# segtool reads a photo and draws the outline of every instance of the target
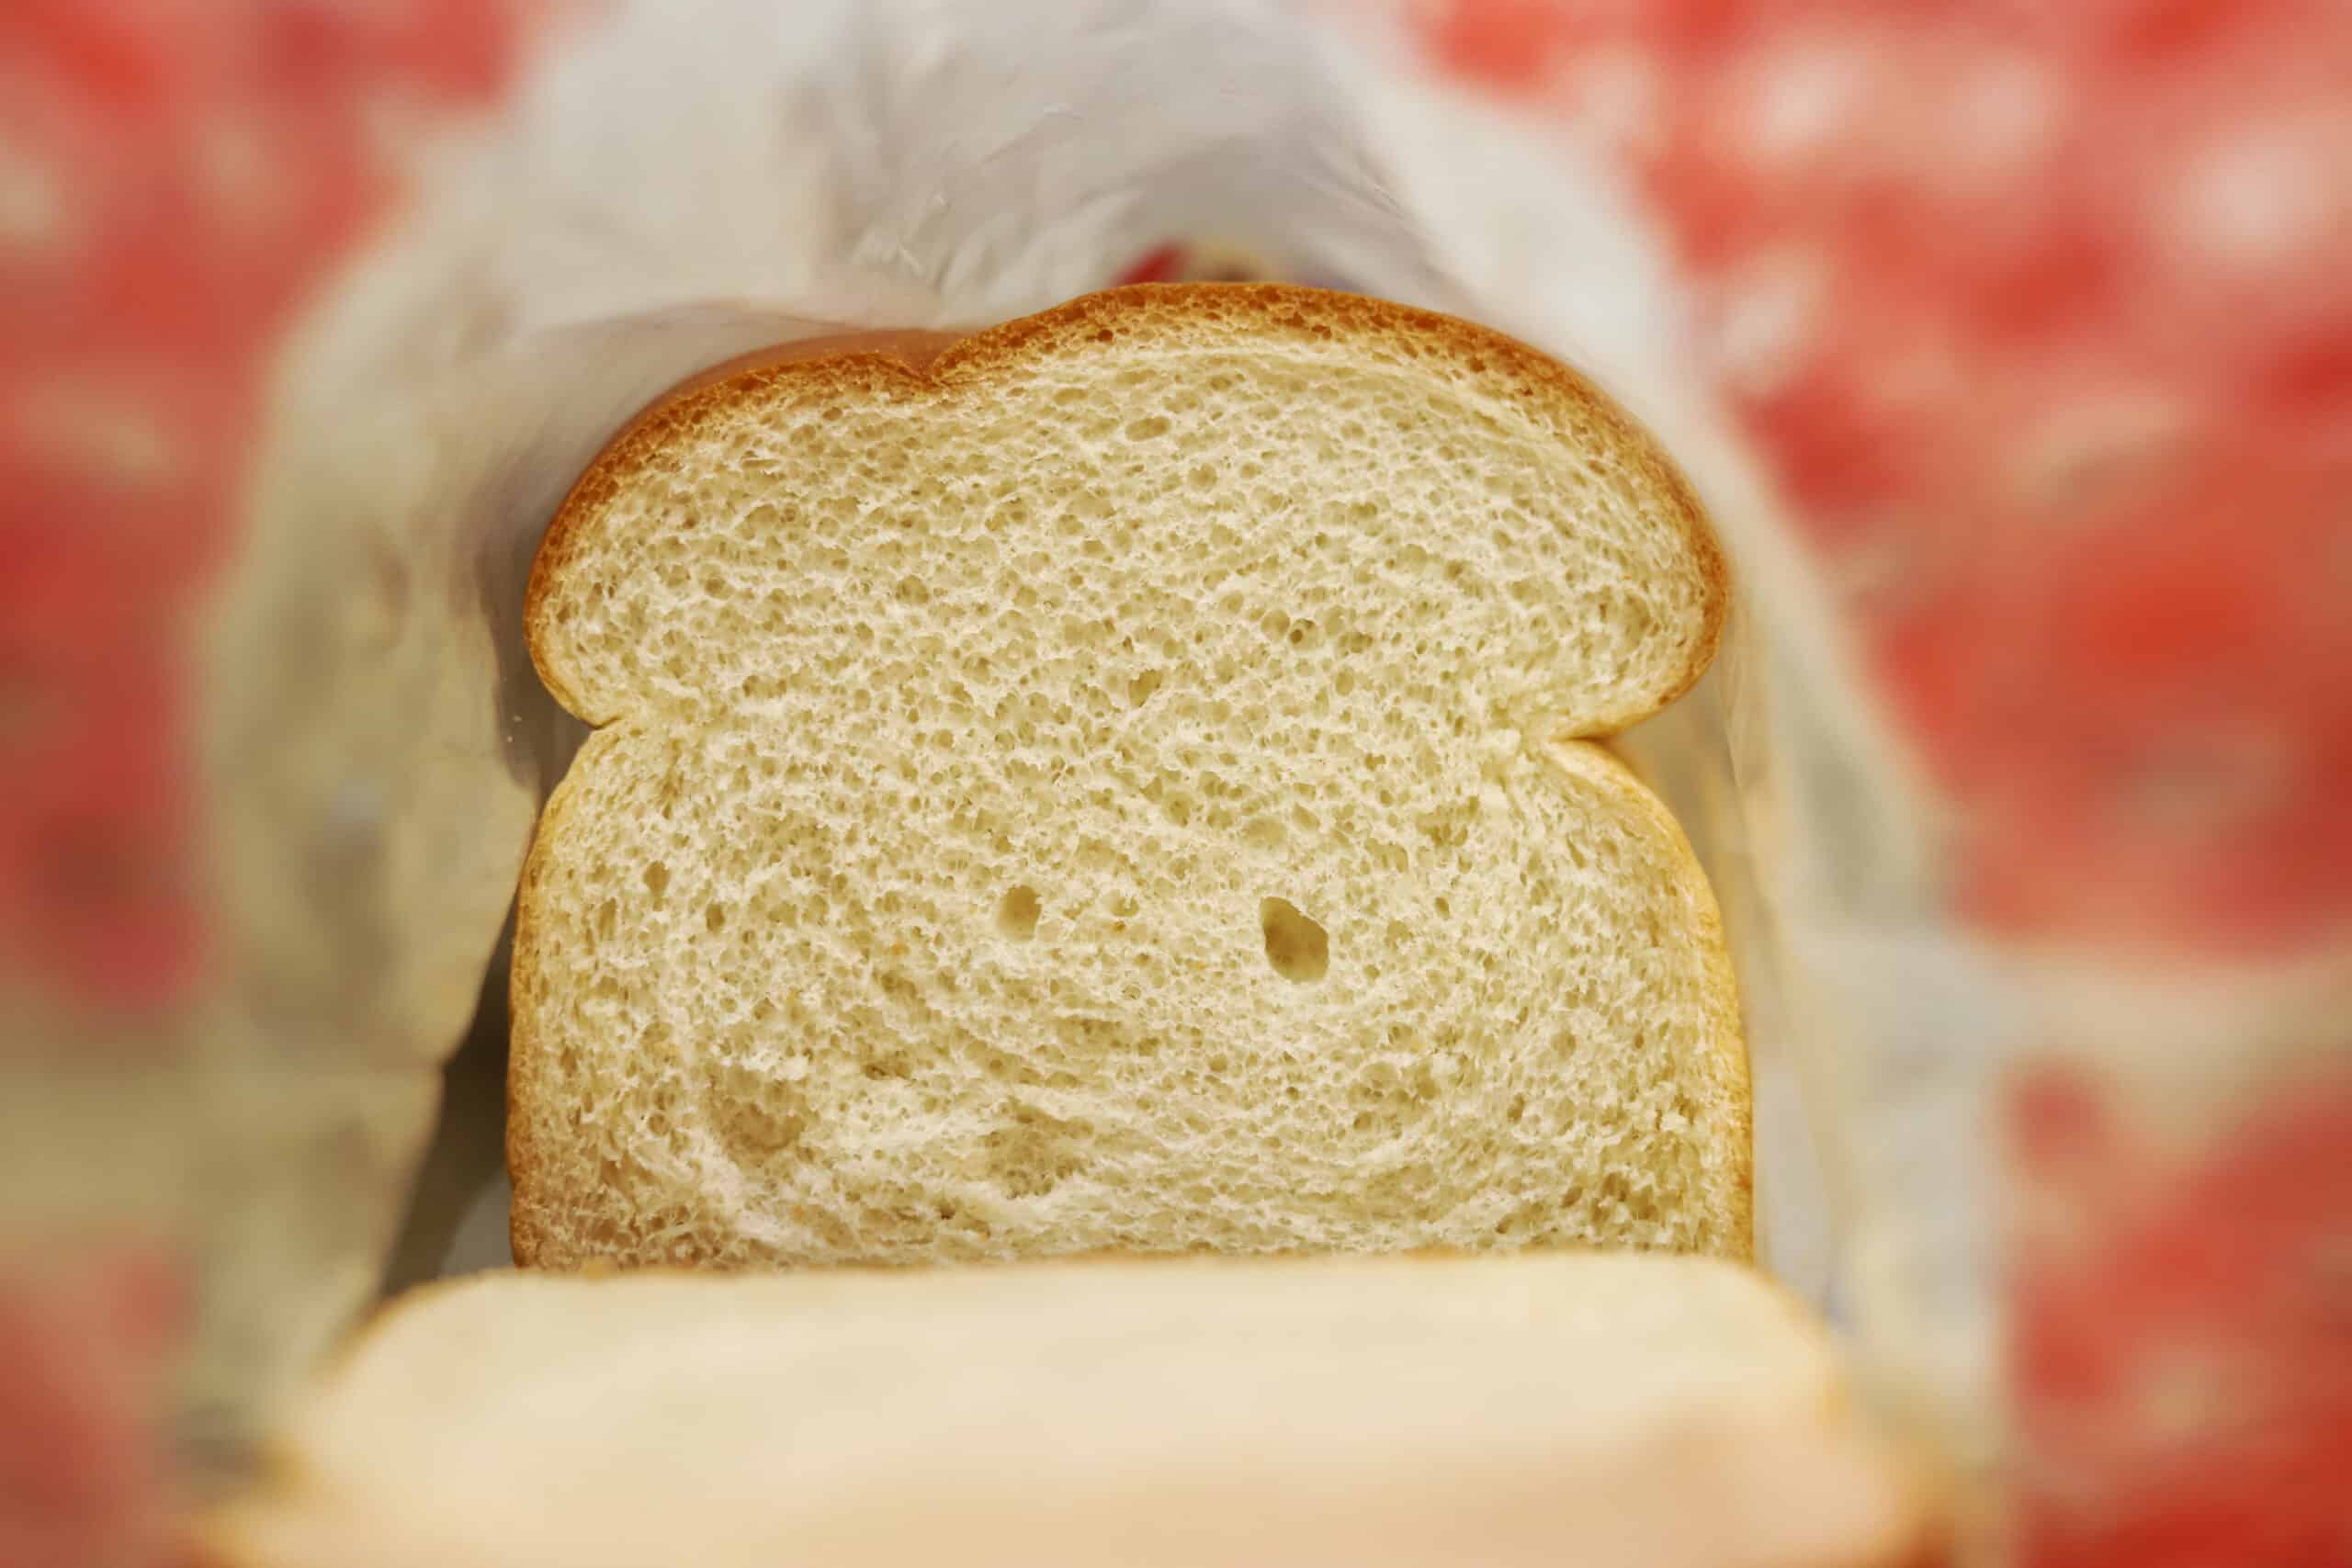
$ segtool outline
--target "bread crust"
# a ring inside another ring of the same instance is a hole
[[[1468,321],[1372,299],[1278,284],[1143,284],[1108,290],[973,334],[880,333],[805,341],[742,356],[680,384],[638,416],[604,448],[567,495],[548,528],[527,582],[525,626],[532,658],[548,689],[571,712],[599,728],[588,748],[625,732],[624,715],[600,706],[569,681],[545,606],[551,585],[578,555],[600,509],[707,423],[728,419],[741,403],[786,380],[846,400],[965,395],[1024,365],[1114,352],[1129,333],[1180,333],[1189,321],[1246,331],[1255,338],[1318,344],[1342,333],[1486,376],[1498,399],[1554,408],[1563,422],[1595,429],[1654,491],[1663,514],[1683,533],[1703,584],[1703,621],[1685,670],[1656,698],[1557,740],[1599,761],[1594,772],[1619,783],[1631,816],[1671,846],[1675,874],[1690,905],[1724,1101],[1707,1108],[1736,1152],[1736,1190],[1719,1219],[1738,1259],[1753,1258],[1753,1168],[1747,1054],[1718,907],[1679,823],[1621,761],[1590,744],[1664,708],[1701,679],[1719,646],[1730,593],[1728,567],[1694,494],[1654,438],[1597,388],[1568,367],[1509,336]],[[547,865],[572,806],[569,778],[550,796],[523,869],[510,985],[513,1043],[508,1080],[506,1152],[513,1190],[509,1235],[518,1265],[563,1269],[580,1262],[547,1203],[563,1168],[537,1147],[529,1118],[514,1114],[542,1070],[533,998],[542,969],[537,936]]]
[[[1724,1135],[1733,1140],[1737,1157],[1730,1208],[1720,1216],[1736,1247],[1729,1255],[1746,1263],[1754,1258],[1753,1100],[1748,1051],[1720,908],[1708,881],[1676,818],[1623,760],[1604,745],[1568,739],[1551,750],[1560,766],[1607,779],[1617,786],[1623,809],[1674,849],[1673,874],[1691,913],[1691,931],[1700,963],[1716,1055],[1716,1081],[1724,1087],[1724,1101],[1707,1108]]]
[[[505,1097],[504,1156],[510,1182],[509,1224],[510,1248],[515,1264],[524,1268],[541,1267],[554,1260],[542,1256],[546,1233],[533,1195],[541,1190],[548,1166],[540,1156],[528,1119],[515,1114],[517,1102],[536,1079],[535,1066],[540,1059],[534,996],[541,970],[536,931],[545,859],[554,826],[569,808],[569,776],[554,789],[537,824],[518,885],[516,933],[512,948],[509,979],[510,1049]],[[598,731],[582,748],[596,744],[604,731]]]
[[[1719,647],[1731,592],[1729,568],[1693,491],[1654,437],[1596,386],[1565,365],[1505,334],[1463,320],[1374,299],[1282,284],[1136,284],[1087,295],[1046,311],[964,336],[913,333],[858,334],[805,341],[748,355],[683,382],[635,418],[594,459],[561,503],[544,536],[526,586],[526,642],[544,682],[567,709],[592,725],[613,720],[571,684],[549,646],[549,622],[542,608],[550,582],[579,550],[578,536],[599,509],[674,442],[782,379],[831,389],[838,397],[937,395],[971,388],[1024,363],[1118,351],[1121,335],[1189,319],[1246,328],[1264,339],[1319,343],[1340,332],[1443,362],[1466,364],[1491,378],[1498,397],[1561,408],[1569,421],[1596,427],[1640,472],[1686,540],[1704,585],[1703,624],[1680,677],[1645,705],[1575,731],[1580,739],[1602,739],[1659,711],[1688,692],[1708,669]]]

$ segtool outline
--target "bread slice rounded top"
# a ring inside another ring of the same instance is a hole
[[[1640,575],[1610,584],[1649,617],[1628,637],[1615,680],[1562,696],[1540,733],[1600,739],[1657,712],[1691,687],[1713,661],[1730,592],[1724,558],[1690,485],[1651,436],[1600,390],[1564,364],[1508,335],[1461,319],[1363,296],[1271,283],[1136,284],[1078,298],[1059,307],[965,336],[910,331],[820,338],[745,355],[689,379],[639,415],[591,462],[549,524],[528,581],[526,628],[534,661],[551,692],[581,719],[602,725],[660,694],[636,682],[555,584],[575,572],[624,570],[638,542],[613,533],[623,523],[609,502],[678,464],[681,452],[728,437],[749,403],[783,392],[797,400],[928,404],[979,424],[989,416],[990,386],[1092,355],[1123,360],[1142,353],[1262,352],[1272,345],[1337,369],[1403,375],[1459,395],[1498,438],[1557,445],[1594,466],[1592,493],[1614,496],[1628,509],[1627,548],[1637,555]],[[666,525],[693,526],[690,511],[673,511]]]

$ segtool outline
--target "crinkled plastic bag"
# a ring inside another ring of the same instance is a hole
[[[748,348],[841,328],[978,326],[1102,285],[1134,256],[1170,236],[1217,234],[1300,272],[1490,322],[1578,364],[1659,431],[1708,491],[1739,567],[1745,606],[1717,672],[1690,700],[1628,741],[1702,847],[1738,941],[1758,1091],[1762,1247],[1781,1272],[1816,1298],[1826,1294],[1830,1240],[1775,974],[1783,945],[1749,849],[1734,751],[1770,752],[1770,736],[1803,732],[1824,779],[1782,765],[1782,786],[1867,793],[1852,775],[1860,702],[1820,699],[1821,716],[1772,716],[1755,693],[1777,673],[1759,626],[1804,621],[1801,570],[1740,528],[1758,514],[1702,458],[1718,442],[1678,378],[1671,301],[1626,209],[1600,178],[1492,114],[1424,85],[1329,28],[1268,6],[744,5],[640,6],[582,38],[535,81],[484,145],[455,151],[406,224],[336,292],[290,355],[243,555],[220,615],[212,706],[219,852],[236,982],[217,1025],[223,1052],[300,1081],[364,1069],[413,1098],[463,1032],[501,929],[533,816],[582,733],[539,689],[518,635],[523,584],[540,529],[572,477],[628,414],[684,376]],[[361,1272],[324,1267],[339,1245],[364,1258],[384,1242],[380,1221],[263,1265],[284,1235],[244,1237],[219,1269],[289,1281],[307,1272],[331,1298],[276,1349],[294,1367],[363,1299]],[[381,1213],[403,1171],[395,1159],[340,1184],[353,1214]],[[1796,690],[1849,692],[1831,649],[1816,649]],[[233,1305],[254,1318],[295,1309],[276,1292]],[[424,1127],[409,1117],[392,1141],[419,1149]]]

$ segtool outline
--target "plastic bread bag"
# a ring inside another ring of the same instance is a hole
[[[2199,881],[2097,817],[2120,689],[2172,647],[2176,620],[2101,604],[2081,538],[2132,545],[2120,512],[2060,551],[1988,491],[2012,429],[2043,488],[2157,449],[2227,455],[2245,434],[2199,402],[2122,395],[2179,389],[2178,346],[2116,361],[2131,326],[2077,308],[2118,277],[2099,193],[2055,176],[2083,147],[2151,147],[2224,114],[2192,90],[2219,77],[2125,0],[2041,21],[1897,19],[1780,5],[1297,6],[1265,4],[702,3],[566,17],[479,89],[497,111],[463,134],[402,151],[413,198],[307,307],[270,363],[192,707],[205,784],[197,831],[210,941],[201,975],[160,1012],[168,1051],[32,1078],[5,1147],[68,1217],[19,1235],[154,1229],[195,1265],[181,1407],[227,1451],[377,1290],[442,1097],[440,1069],[482,996],[533,813],[580,735],[540,692],[518,641],[522,577],[553,502],[605,435],[662,387],[749,347],[856,328],[972,327],[1109,283],[1163,245],[1214,238],[1268,270],[1473,316],[1576,364],[1653,428],[1699,486],[1736,562],[1740,610],[1713,676],[1624,742],[1706,861],[1736,948],[1757,1086],[1760,1241],[1767,1264],[1851,1330],[1893,1404],[1927,1411],[1965,1455],[2073,1477],[2079,1517],[2146,1484],[2138,1361],[2042,1383],[2012,1352],[2063,1332],[2127,1262],[2103,1247],[2212,1229],[2155,1224],[2152,1194],[2197,1192],[2269,1107],[2322,1106],[2351,1028],[2324,919],[2346,887],[2340,826],[2302,834],[2298,919],[2199,927]],[[495,1142],[467,1147],[452,1104],[423,1191],[478,1213],[448,1257],[446,1217],[412,1272],[495,1262]],[[2344,717],[2316,679],[2253,740],[2279,797],[2324,798]],[[2261,1264],[2285,1281],[2263,1299],[2316,1344],[2303,1251],[2344,1231],[2341,1191],[2312,1179]],[[2302,368],[2306,409],[2257,433],[2314,475],[2344,416],[2318,353]],[[2341,626],[2295,608],[2240,682],[2303,656],[2344,667]],[[2238,626],[2339,578],[2289,572],[2233,582]],[[2228,312],[2244,344],[2309,344],[2311,321],[2273,288],[2269,313]],[[2072,592],[2108,618],[2111,688],[2076,676]],[[2174,1290],[2156,1243],[2151,1318],[2208,1333],[2211,1298]],[[2296,34],[2281,7],[2242,8],[2209,25],[2260,45]],[[2287,535],[2311,494],[2271,488],[2237,536]],[[2244,1386],[2258,1316],[2214,1341],[2235,1355],[2192,1392]],[[2208,573],[2217,544],[2156,511],[2153,536]],[[2044,1260],[2034,1195],[2068,1197],[2067,1250]],[[2097,115],[2064,93],[2120,81],[2145,90]],[[2161,694],[2129,689],[2130,710],[2167,744],[2194,727],[2156,724]],[[2197,285],[2144,271],[2154,317]],[[1817,340],[1845,355],[1831,370],[1788,369]],[[2093,1182],[2133,1149],[2142,1179]],[[2199,694],[2227,713],[2245,685]]]

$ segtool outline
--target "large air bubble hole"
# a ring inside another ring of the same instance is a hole
[[[1271,897],[1261,900],[1260,911],[1266,957],[1276,973],[1292,983],[1319,982],[1329,968],[1329,939],[1325,929],[1283,898]]]
[[[1008,939],[1025,942],[1033,938],[1041,914],[1041,901],[1035,890],[1024,885],[1011,889],[1000,903],[997,918],[999,932]]]

